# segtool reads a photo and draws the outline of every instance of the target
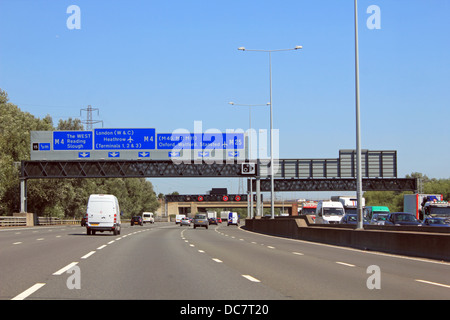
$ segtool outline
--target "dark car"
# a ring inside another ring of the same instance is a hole
[[[209,225],[213,224],[217,225],[218,223],[217,218],[210,218],[208,219]]]
[[[423,225],[426,226],[431,226],[446,227],[450,227],[450,217],[445,218],[443,217],[426,217],[423,221]]]
[[[385,225],[395,225],[400,226],[398,225],[414,226],[418,226],[422,225],[421,223],[413,214],[405,212],[396,212],[392,213],[389,213],[387,218],[386,221]]]
[[[136,216],[132,217],[130,222],[131,226],[135,225],[137,224],[142,226],[143,224],[143,220],[141,216]]]
[[[349,214],[347,212],[341,220],[340,223],[343,224],[357,224],[358,218],[357,214],[352,214],[354,213]],[[363,219],[363,224],[367,224],[368,223],[366,219],[364,217]]]

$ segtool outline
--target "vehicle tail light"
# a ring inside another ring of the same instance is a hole
[[[116,216],[118,215],[114,214],[114,222],[115,224],[117,220]]]

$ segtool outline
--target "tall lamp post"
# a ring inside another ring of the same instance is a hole
[[[273,110],[272,97],[272,75],[271,54],[272,52],[287,51],[302,49],[302,46],[296,46],[296,47],[288,49],[265,50],[255,49],[247,49],[244,47],[239,47],[238,50],[245,51],[264,52],[269,54],[269,71],[270,93],[270,150],[270,166],[271,188],[271,218],[273,219],[275,215],[274,212],[274,179],[273,168],[274,164],[273,159],[273,113],[272,108]]]
[[[360,124],[360,103],[359,80],[359,61],[358,38],[358,23],[357,4],[357,0],[354,0],[354,12],[355,34],[355,76],[356,108],[356,152],[357,168],[356,172],[357,186],[357,229],[363,229],[362,199],[362,188],[361,165],[361,147]]]
[[[238,104],[233,102],[229,102],[230,105],[237,106],[244,106],[249,107],[249,147],[248,145],[249,151],[249,155],[248,153],[249,160],[253,160],[252,145],[252,134],[251,113],[251,108],[257,106],[267,106],[271,103],[268,103],[264,105],[259,104],[261,105]],[[248,213],[249,218],[253,218],[253,193],[252,182],[253,178],[249,178],[250,182],[250,194],[249,201],[250,205],[249,207],[250,209]]]

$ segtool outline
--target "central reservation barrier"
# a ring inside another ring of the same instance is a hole
[[[336,225],[314,224],[312,220],[307,216],[299,216],[297,217],[281,217],[273,219],[265,218],[246,219],[244,228],[247,230],[264,234],[321,243],[333,245],[349,247],[358,249],[404,255],[446,261],[450,261],[450,228],[421,226],[417,227],[395,226],[385,226],[365,225],[363,230],[358,230],[355,225],[340,224]]]

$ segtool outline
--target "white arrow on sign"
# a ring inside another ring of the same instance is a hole
[[[139,152],[138,155],[140,157],[149,157],[150,155],[150,153],[148,152]]]
[[[90,157],[90,152],[79,152],[78,155],[78,157],[86,158]]]
[[[119,157],[120,156],[120,152],[109,152],[108,155],[108,157]]]

